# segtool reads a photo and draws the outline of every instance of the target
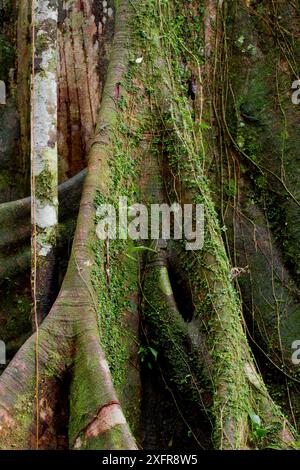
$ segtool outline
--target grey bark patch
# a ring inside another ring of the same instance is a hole
[[[6,363],[6,346],[4,342],[5,341],[0,340],[0,363],[1,365],[5,365]]]
[[[1,105],[5,105],[6,103],[6,86],[4,81],[0,81],[0,103]]]

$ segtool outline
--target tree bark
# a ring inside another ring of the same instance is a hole
[[[209,436],[205,444],[220,449],[294,448],[297,435],[281,409],[272,399],[249,343],[241,301],[246,298],[236,287],[226,243],[223,209],[220,218],[217,212],[215,178],[211,175],[212,155],[224,151],[220,143],[216,145],[215,132],[220,131],[222,143],[227,130],[224,122],[225,102],[221,96],[219,113],[212,117],[209,101],[212,95],[209,79],[216,76],[214,48],[224,37],[219,27],[223,2],[205,1],[205,50],[199,51],[203,23],[198,1],[190,2],[188,10],[181,2],[132,2],[122,0],[115,4],[115,31],[107,77],[96,125],[96,131],[87,156],[88,165],[69,264],[58,298],[37,333],[25,343],[0,378],[0,447],[94,449],[136,449],[139,436],[141,386],[138,356],[152,351],[152,366],[166,389],[185,431],[191,432],[198,447],[201,425]],[[97,207],[105,202],[113,204],[124,194],[134,203],[138,194],[146,205],[159,202],[205,204],[205,244],[201,250],[186,251],[183,242],[159,240],[153,245],[136,247],[126,240],[98,240],[96,236]],[[22,201],[2,208],[3,216],[13,220],[29,203]],[[254,271],[256,253],[248,232],[248,224],[239,228],[247,240],[247,252],[251,258],[250,269]],[[82,135],[89,135],[92,114],[88,86],[84,87],[84,112],[90,113],[88,125]],[[84,16],[77,3],[70,23],[84,26]],[[65,109],[66,114],[83,105],[74,92]],[[247,202],[244,212],[258,224],[261,220],[261,211],[252,211]],[[72,30],[70,42],[76,51],[82,50],[82,38],[75,37]],[[181,412],[179,401],[182,397],[192,418]],[[80,76],[79,70],[72,70],[71,84]],[[90,58],[92,66],[86,76],[94,76],[94,59]],[[134,250],[144,254],[141,261],[133,257]],[[84,12],[91,11],[85,1],[81,3]],[[139,314],[141,319],[142,347],[139,336]],[[163,403],[155,408],[163,417]],[[264,252],[270,254],[269,244],[264,243]],[[189,423],[199,421],[194,432]],[[284,271],[282,281],[289,280],[288,272]],[[192,80],[194,98],[187,83]],[[224,177],[223,160],[218,170]],[[272,327],[277,319],[270,313]],[[264,220],[260,229],[265,239]],[[77,60],[84,62],[81,51]],[[206,124],[210,116],[212,129]],[[74,129],[65,131],[73,136]],[[259,305],[260,295],[254,303]],[[203,55],[207,62],[202,66]],[[70,64],[63,73],[70,71]]]
[[[101,347],[93,293],[92,278],[93,254],[91,241],[95,238],[94,225],[95,208],[94,201],[98,189],[105,189],[106,182],[104,169],[108,164],[108,143],[112,136],[109,130],[116,118],[116,104],[113,98],[114,92],[126,69],[129,7],[128,2],[124,0],[118,4],[113,48],[107,81],[97,122],[97,136],[90,151],[88,173],[85,180],[77,226],[69,266],[59,295],[49,314],[40,327],[38,360],[39,366],[39,395],[36,389],[35,351],[36,335],[32,336],[20,350],[0,378],[1,429],[0,436],[1,448],[25,448],[32,447],[49,448],[53,447],[53,426],[55,405],[51,393],[68,370],[71,374],[70,387],[69,448],[135,449],[136,445],[124,416],[113,387],[109,368]],[[38,405],[40,419],[38,427],[33,425],[33,417]],[[20,405],[24,411],[20,417]]]
[[[58,214],[57,188],[58,184],[57,133],[57,30],[58,5],[56,1],[48,4],[33,0],[32,9],[32,20],[34,27],[33,57],[31,103],[31,152],[32,174],[31,182],[32,248],[32,275],[33,279],[34,319],[35,326],[43,320],[49,311],[53,298],[53,288],[55,272],[55,253],[57,232]]]

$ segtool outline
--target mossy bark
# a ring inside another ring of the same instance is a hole
[[[280,388],[288,411],[296,426],[299,419],[298,382],[298,368],[291,360],[291,345],[299,336],[299,289],[297,248],[299,205],[298,199],[299,175],[297,168],[299,136],[296,123],[299,119],[299,107],[292,103],[291,85],[295,78],[295,64],[299,58],[299,39],[296,32],[298,25],[298,8],[288,3],[274,2],[269,6],[264,3],[256,5],[238,1],[219,9],[219,25],[220,35],[215,54],[214,87],[215,118],[218,124],[219,146],[215,153],[218,157],[210,175],[216,182],[216,198],[225,230],[224,234],[233,270],[236,266],[239,273],[235,281],[242,295],[244,313],[252,343],[259,351],[261,366],[271,370],[274,378],[269,380],[270,390],[276,394]]]
[[[95,301],[92,282],[92,267],[94,263],[94,253],[92,247],[95,236],[94,218],[95,214],[94,200],[98,190],[105,190],[106,176],[104,171],[109,155],[109,142],[112,136],[109,130],[116,118],[116,105],[112,96],[126,69],[126,47],[128,35],[128,26],[129,6],[127,1],[120,1],[116,10],[116,23],[113,48],[107,82],[98,117],[98,129],[97,136],[89,154],[89,165],[84,187],[69,266],[59,295],[54,305],[39,331],[39,399],[48,391],[47,385],[51,388],[57,379],[61,379],[66,371],[72,371],[70,382],[69,448],[135,449],[136,445],[128,426],[113,387],[110,371],[100,343]],[[36,373],[35,366],[36,361],[35,352],[36,336],[32,336],[21,349],[0,378],[1,427],[0,440],[2,448],[9,448],[15,445],[19,448],[35,447],[38,429],[32,424],[37,398],[35,394]],[[54,406],[51,401],[45,413],[39,413],[40,421],[39,444],[45,448],[54,446],[52,440],[47,438],[47,429],[51,430]],[[23,402],[26,403],[21,414],[18,408]],[[44,403],[39,400],[38,406],[42,412]],[[53,379],[47,381],[49,374]]]
[[[250,418],[254,408],[259,415],[266,407],[268,411],[263,418],[267,424],[270,419],[270,433],[264,444],[274,442],[278,436],[277,446],[289,446],[293,441],[293,430],[286,428],[286,422],[278,407],[272,401],[254,364],[254,360],[245,334],[240,303],[230,279],[230,267],[221,235],[221,230],[211,195],[211,187],[206,177],[205,166],[205,142],[201,128],[201,123],[194,123],[189,104],[175,78],[178,71],[177,63],[181,60],[179,46],[172,43],[172,6],[164,7],[160,5],[150,22],[152,34],[163,38],[160,43],[153,40],[151,54],[147,58],[154,70],[159,62],[160,70],[159,81],[152,83],[153,104],[159,117],[160,127],[164,129],[161,145],[169,165],[169,170],[165,173],[174,177],[174,182],[165,181],[165,185],[169,192],[169,201],[176,200],[181,203],[203,203],[205,208],[205,239],[203,249],[185,254],[187,273],[194,293],[193,297],[196,313],[204,328],[211,348],[210,353],[212,364],[212,391],[214,399],[213,413],[215,418],[214,432],[216,445],[221,448],[243,448],[253,445],[253,434]],[[190,52],[191,61],[196,69],[199,63]],[[264,404],[258,411],[256,402],[262,400]],[[180,6],[175,2],[176,13],[181,12]],[[161,19],[157,24],[155,18]],[[142,18],[145,12],[140,12]]]

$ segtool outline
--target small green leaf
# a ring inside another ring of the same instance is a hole
[[[252,422],[258,426],[261,426],[261,420],[259,416],[257,414],[253,413],[249,413],[250,418]]]
[[[154,348],[150,347],[148,348],[150,352],[151,352],[155,359],[156,362],[158,354],[158,353]]]

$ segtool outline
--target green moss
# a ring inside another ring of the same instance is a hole
[[[253,361],[243,328],[240,302],[230,280],[230,266],[222,240],[220,225],[212,197],[212,189],[205,170],[207,159],[206,137],[207,125],[196,123],[187,95],[186,80],[189,76],[189,70],[198,70],[202,60],[198,45],[202,43],[202,22],[203,4],[198,5],[197,10],[186,11],[181,2],[175,1],[170,3],[145,0],[139,5],[133,27],[136,52],[130,59],[130,67],[123,84],[127,92],[121,97],[117,121],[113,129],[114,137],[110,143],[107,176],[109,181],[106,188],[95,197],[95,206],[105,203],[117,205],[119,196],[126,196],[135,203],[138,192],[138,161],[134,156],[144,134],[150,134],[151,148],[148,153],[155,159],[161,152],[166,169],[172,174],[171,183],[167,188],[169,197],[183,203],[190,201],[204,204],[206,212],[206,234],[203,252],[187,253],[182,257],[183,271],[191,282],[195,307],[195,317],[202,322],[203,330],[210,339],[211,357],[214,361],[210,389],[214,397],[214,403],[211,410],[215,420],[215,441],[220,440],[232,422],[235,427],[235,442],[243,444],[239,426],[243,426],[251,410],[258,406],[254,399],[260,395],[257,390],[253,390],[245,374],[245,361]],[[121,240],[110,240],[109,247],[102,241],[98,241],[93,248],[96,262],[92,280],[97,296],[97,310],[101,343],[105,352],[116,388],[121,391],[126,379],[126,364],[128,360],[128,343],[134,339],[125,335],[124,313],[134,311],[129,294],[137,292],[137,263],[127,257],[131,244]],[[161,289],[161,280],[165,280],[166,272],[157,267],[147,272],[143,293],[145,318],[157,333],[153,339],[155,349],[164,353],[172,365],[173,381],[179,386],[188,379],[189,372],[183,350],[176,350],[176,345],[184,342],[185,334],[181,323],[170,322],[170,306],[165,297],[171,290]],[[260,163],[260,149],[257,139],[257,129],[262,130],[266,124],[264,111],[265,89],[256,84],[255,79],[251,90],[256,94],[255,102],[250,100],[251,96],[244,96],[234,108],[234,115],[240,114],[231,124],[233,136],[239,139],[240,146],[249,153],[249,160]],[[133,129],[131,117],[138,106],[142,106],[145,97],[150,104],[151,116],[147,115],[141,128]],[[237,191],[236,180],[230,180],[228,186],[228,197],[234,197]],[[83,382],[77,379],[76,394],[88,394],[82,375]],[[184,189],[182,198],[177,198],[178,180]],[[136,54],[143,57],[143,63],[138,65],[135,61]],[[248,118],[247,130],[239,124]],[[188,365],[192,367],[193,357],[187,357]],[[159,186],[161,177],[150,183]],[[246,53],[252,55],[253,49],[247,47]],[[278,413],[278,420],[282,422],[282,416],[275,406]],[[188,64],[183,67],[183,56]],[[263,416],[263,427],[268,419]],[[266,392],[261,385],[261,395]]]
[[[195,124],[185,88],[186,70],[198,67],[201,61],[197,42],[186,42],[186,31],[179,27],[184,16],[186,25],[187,14],[176,0],[167,6],[163,4],[157,5],[156,1],[147,1],[139,10],[137,28],[145,65],[141,69],[141,78],[153,107],[158,112],[152,121],[152,129],[163,129],[158,138],[158,143],[164,150],[164,157],[174,179],[167,188],[170,199],[178,199],[178,193],[182,194],[182,186],[175,187],[177,178],[185,189],[185,197],[178,202],[191,201],[205,205],[206,225],[205,243],[201,253],[195,252],[183,256],[187,278],[192,285],[196,314],[202,321],[205,333],[210,339],[214,369],[211,387],[214,398],[213,413],[216,421],[215,430],[216,441],[234,422],[236,429],[235,441],[242,444],[243,435],[238,426],[243,427],[256,395],[249,384],[244,370],[245,360],[251,363],[252,357],[242,325],[240,302],[230,280],[230,267],[221,236],[220,225],[212,198],[212,188],[203,169],[208,159],[205,138],[205,126],[200,126]],[[266,106],[272,97],[268,93],[267,85],[260,79],[269,73],[270,63],[257,71],[257,75],[249,80],[249,92],[234,103],[234,110],[232,114],[231,133],[238,142],[241,149],[248,154],[248,160],[258,165],[262,164],[261,145],[257,135],[268,128],[268,118]],[[150,301],[156,308],[146,307],[148,321],[164,325],[162,317],[166,314],[161,297],[156,298],[155,285],[159,281],[155,279],[148,289]],[[251,39],[246,37],[244,54],[257,63],[256,50]],[[234,179],[228,182],[228,197],[232,198],[236,195],[237,183]],[[278,413],[278,421],[282,424],[283,417],[274,405],[274,414]],[[193,10],[194,16],[192,29],[199,20]],[[259,186],[266,186],[260,177]],[[183,56],[187,64],[182,68]],[[224,394],[220,393],[220,387],[224,387]],[[261,394],[266,392],[261,384]],[[256,177],[262,174],[258,168]],[[171,335],[177,335],[172,331]]]
[[[92,281],[97,297],[97,305],[98,321],[101,345],[109,365],[116,392],[122,404],[122,408],[133,430],[137,429],[139,422],[139,407],[130,397],[139,393],[138,375],[134,376],[131,370],[130,358],[135,347],[137,353],[139,340],[136,336],[137,310],[138,288],[138,258],[134,259],[130,253],[134,245],[131,241],[123,240],[110,240],[108,247],[103,240],[97,240],[93,247],[95,259],[95,265],[92,276]],[[112,131],[113,138],[110,142],[108,150],[109,158],[107,162],[107,182],[103,190],[97,192],[94,202],[96,210],[99,205],[108,203],[113,205],[118,215],[119,197],[124,196],[128,198],[128,204],[135,203],[139,196],[138,182],[139,176],[139,162],[140,154],[139,143],[142,136],[141,128],[136,129],[132,121],[132,110],[140,96],[130,96],[121,83],[124,98]],[[109,277],[106,271],[109,267]],[[94,223],[97,224],[97,216]]]
[[[36,52],[38,56],[41,56],[43,51],[47,50],[49,46],[51,43],[51,38],[49,43],[49,38],[45,31],[41,31],[42,34],[38,34],[36,40],[35,46],[36,48]]]
[[[43,203],[47,203],[48,202],[52,204],[55,197],[57,197],[57,185],[56,183],[57,175],[47,167],[36,177],[36,198]]]
[[[95,256],[97,267],[94,271],[93,276],[93,283],[98,295],[98,318],[101,343],[107,359],[115,386],[119,389],[126,382],[126,366],[128,359],[128,343],[137,339],[130,336],[130,332],[126,333],[125,317],[125,313],[129,311],[129,315],[135,315],[134,311],[136,307],[132,302],[132,296],[137,290],[137,262],[131,260],[127,257],[128,245],[126,241],[115,240],[111,240],[109,249],[110,263],[110,279],[108,284],[105,266],[106,262],[104,242],[99,240],[95,248]]]
[[[62,361],[61,355],[58,351],[52,350],[48,353],[47,362],[45,366],[44,374],[46,378],[53,378],[58,376],[58,373],[61,367]]]
[[[32,425],[34,414],[34,405],[31,396],[20,396],[14,410],[15,411],[14,424],[12,428],[7,428],[2,431],[1,438],[1,442],[0,449],[5,450],[26,450],[28,445],[27,441],[28,431]]]

